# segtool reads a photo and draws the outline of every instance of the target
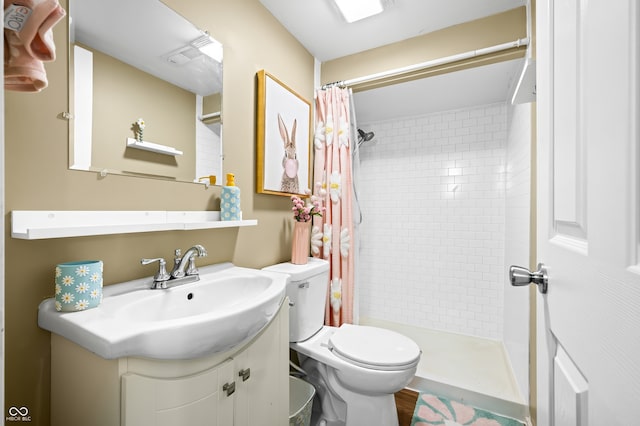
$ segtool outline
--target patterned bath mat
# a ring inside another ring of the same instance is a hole
[[[522,422],[509,418],[494,414],[484,410],[480,409],[428,393],[420,393],[417,401],[412,420],[411,426],[427,426],[431,425],[454,426],[523,426]]]

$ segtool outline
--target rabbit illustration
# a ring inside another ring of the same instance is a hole
[[[296,134],[297,120],[294,118],[291,135],[290,136],[280,114],[278,114],[278,122],[280,134],[284,144],[284,154],[282,162],[283,172],[281,183],[281,191],[289,193],[299,193],[299,188],[298,171],[299,163],[297,157],[295,136]]]

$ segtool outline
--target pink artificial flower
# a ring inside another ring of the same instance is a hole
[[[314,196],[310,196],[311,202],[306,204],[300,197],[295,195],[290,197],[293,205],[291,209],[293,211],[295,220],[301,222],[307,222],[311,220],[313,216],[322,216],[322,212],[324,211],[324,208],[320,206],[320,201]]]

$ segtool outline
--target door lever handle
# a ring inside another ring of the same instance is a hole
[[[532,283],[537,284],[539,292],[543,294],[547,293],[548,285],[548,278],[547,269],[545,265],[539,262],[537,271],[533,272],[524,267],[514,265],[510,266],[509,273],[510,282],[512,286],[526,286]]]

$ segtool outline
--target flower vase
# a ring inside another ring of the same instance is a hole
[[[291,263],[302,265],[307,264],[309,255],[310,245],[310,239],[311,221],[303,222],[295,220],[294,225],[292,241],[292,250]]]

